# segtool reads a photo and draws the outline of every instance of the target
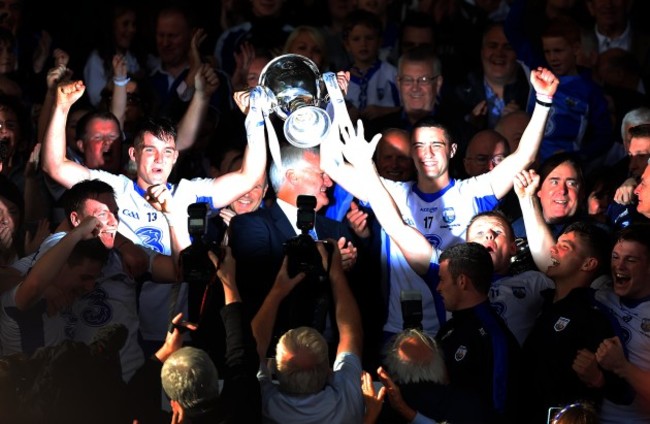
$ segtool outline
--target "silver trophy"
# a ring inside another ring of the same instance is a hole
[[[328,100],[327,90],[316,64],[308,58],[297,54],[285,54],[274,59],[265,66],[260,75],[259,84],[265,88],[271,104],[271,109],[280,119],[284,121],[283,128],[287,141],[296,147],[303,148],[313,147],[319,144],[328,133],[332,124],[330,117],[326,111]]]

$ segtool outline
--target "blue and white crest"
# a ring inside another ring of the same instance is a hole
[[[458,362],[462,360],[463,360],[467,353],[467,349],[464,345],[460,345],[462,346],[459,346],[456,352],[455,351],[454,359]]]
[[[650,332],[650,319],[644,318],[641,323],[641,330],[644,332]]]
[[[425,235],[425,237],[433,247],[438,248],[439,248],[442,242],[442,238],[436,234],[429,234]]]
[[[570,321],[570,319],[562,317],[560,317],[554,326],[554,330],[557,332],[563,331],[568,325]]]
[[[453,222],[454,220],[455,222],[456,216],[455,211],[453,207],[448,207],[443,209],[443,218],[444,222],[448,224]]]
[[[512,292],[514,296],[518,299],[524,299],[526,296],[526,291],[524,287],[512,287]]]

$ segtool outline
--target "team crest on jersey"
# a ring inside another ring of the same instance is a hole
[[[454,222],[456,218],[456,216],[455,211],[453,207],[446,207],[448,208],[444,208],[442,213],[443,217],[443,221],[448,224]]]
[[[436,248],[439,248],[440,244],[441,246],[442,241],[441,237],[436,234],[429,234],[425,235],[426,239],[430,242],[430,244]]]
[[[641,330],[645,332],[650,332],[650,319],[643,318],[641,324]]]
[[[145,246],[159,253],[164,253],[164,249],[162,243],[162,232],[159,228],[151,227],[142,227],[135,232]]]
[[[495,302],[490,304],[492,305],[491,306],[496,313],[501,316],[503,316],[503,315],[506,310],[506,305],[502,302]]]
[[[632,319],[633,317],[630,315],[626,315],[622,317],[622,319],[625,323],[629,323]],[[614,312],[613,311],[610,307],[610,313]]]
[[[454,359],[458,362],[464,359],[467,353],[467,349],[464,345],[460,345],[462,346],[459,346],[456,352],[455,351]]]
[[[560,317],[554,326],[554,330],[557,332],[563,331],[568,325],[570,321],[570,319],[562,317]]]
[[[518,299],[524,299],[526,296],[526,291],[524,287],[512,287],[512,292],[514,296]]]

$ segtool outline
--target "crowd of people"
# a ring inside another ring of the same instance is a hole
[[[92,47],[85,50],[29,20],[31,0],[0,1],[0,422],[15,423],[443,423],[650,423],[650,96],[650,33],[639,24],[647,5],[629,0],[496,0],[344,1],[259,0],[219,2],[218,14],[206,18],[192,2],[141,5],[113,0],[102,2]],[[270,87],[259,86],[266,65],[282,54],[298,54],[310,60],[319,77],[330,127],[310,148],[287,141]]]

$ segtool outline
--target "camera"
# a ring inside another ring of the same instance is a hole
[[[400,294],[400,298],[403,322],[403,329],[422,329],[423,310],[422,305],[422,293],[416,290],[402,290]]]
[[[208,256],[208,252],[211,251],[222,261],[225,253],[224,249],[215,242],[206,242],[204,239],[207,231],[207,227],[209,207],[206,202],[192,203],[188,207],[188,231],[192,240],[192,244],[181,252],[180,257],[183,279],[186,283],[208,283],[212,277],[215,271],[214,267]]]
[[[315,196],[299,195],[297,199],[297,226],[301,232],[299,235],[286,241],[283,245],[285,254],[288,260],[288,276],[293,277],[302,271],[310,276],[315,276],[321,280],[327,279],[327,273],[322,264],[322,258],[316,246],[316,242],[309,233],[314,229],[316,200]]]

